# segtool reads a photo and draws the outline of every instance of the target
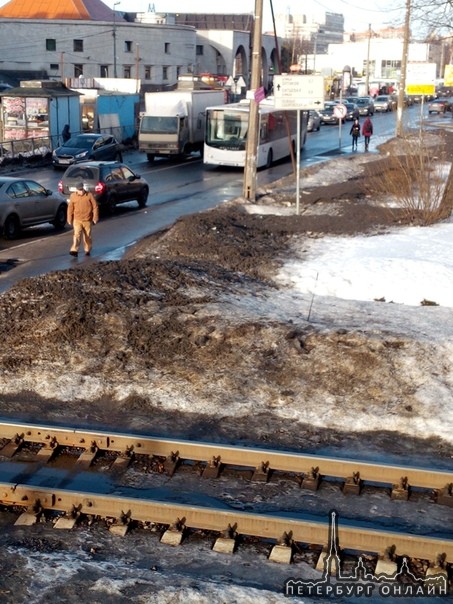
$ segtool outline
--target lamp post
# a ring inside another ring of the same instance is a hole
[[[113,29],[112,33],[113,37],[113,58],[114,74],[114,78],[117,78],[117,63],[116,42],[116,9],[115,7],[121,3],[118,1],[113,3]]]

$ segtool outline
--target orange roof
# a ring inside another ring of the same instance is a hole
[[[76,20],[90,20],[113,21],[113,11],[100,0],[12,0],[0,8],[0,18],[31,19]],[[118,20],[124,20],[118,14]]]

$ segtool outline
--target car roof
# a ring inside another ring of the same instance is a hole
[[[72,165],[67,168],[67,170],[78,168],[89,167],[98,167],[105,166],[109,167],[120,166],[125,166],[124,163],[112,160],[110,161],[90,161],[77,163]]]
[[[10,177],[2,176],[0,178],[0,184],[3,184],[1,185],[8,183],[18,182],[26,180],[27,181],[32,181],[37,182],[33,180],[35,179],[27,178]]]

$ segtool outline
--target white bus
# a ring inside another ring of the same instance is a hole
[[[203,159],[205,164],[219,165],[237,167],[244,167],[246,156],[246,140],[249,122],[249,101],[245,100],[238,103],[206,108],[206,127]],[[297,110],[275,110],[273,99],[266,99],[259,104],[259,139],[257,153],[257,167],[270,167],[274,161],[287,157],[291,154],[291,146],[296,154],[297,132]],[[300,137],[301,147],[304,145],[307,131],[308,111],[301,111],[300,121],[301,127],[301,133]]]

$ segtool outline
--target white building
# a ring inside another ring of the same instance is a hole
[[[141,81],[145,89],[164,89],[173,87],[181,74],[208,72],[234,76],[239,69],[246,78],[249,74],[251,40],[250,31],[208,30],[197,32],[196,26],[178,23],[175,15],[148,13],[123,13],[114,11],[98,0],[82,0],[76,3],[71,0],[48,0],[44,4],[30,0],[12,0],[0,8],[0,74],[22,74],[21,79],[47,79],[56,79],[64,81],[71,78],[130,78]],[[263,75],[267,80],[270,65],[275,63],[275,43],[272,36],[263,36]]]
[[[370,38],[369,43],[365,40],[340,44],[330,44],[326,55],[311,55],[307,58],[299,56],[299,64],[304,65],[306,61],[309,69],[313,69],[326,76],[331,76],[342,72],[345,65],[350,66],[354,74],[361,76],[366,76],[367,70],[367,60],[369,56],[369,77],[378,80],[394,80],[399,78],[401,71],[401,67],[403,47],[403,39],[388,39]],[[430,62],[430,45],[423,43],[410,43],[408,50],[408,62]]]

